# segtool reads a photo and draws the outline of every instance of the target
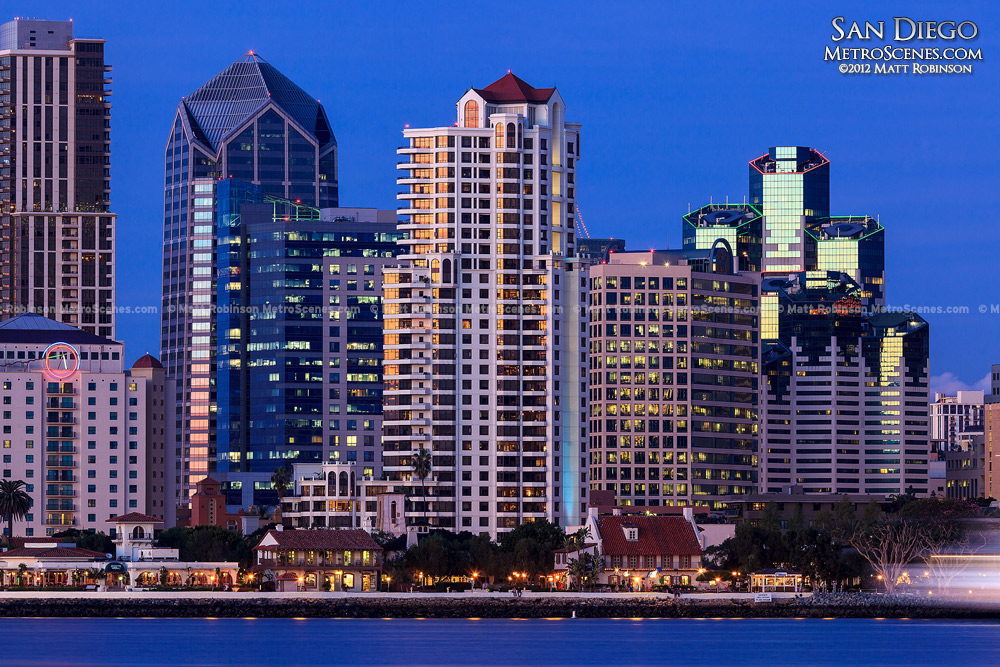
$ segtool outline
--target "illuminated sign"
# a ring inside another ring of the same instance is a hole
[[[43,354],[45,374],[52,380],[57,381],[64,381],[73,377],[80,369],[80,355],[77,349],[67,343],[57,342],[49,346]]]

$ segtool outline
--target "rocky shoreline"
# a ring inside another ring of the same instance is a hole
[[[385,597],[326,599],[210,598],[102,599],[58,598],[36,599],[0,599],[0,617],[144,617],[297,618],[568,618],[574,615],[578,618],[831,618],[992,619],[1000,619],[1000,608],[983,605],[937,604],[919,598],[850,594],[824,594],[815,597],[758,604],[748,600],[703,601],[689,600],[551,597],[510,599],[500,598],[436,598],[404,599]]]

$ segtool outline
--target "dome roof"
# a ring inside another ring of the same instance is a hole
[[[132,368],[146,368],[163,369],[161,362],[157,359],[148,353],[141,357],[133,364]]]

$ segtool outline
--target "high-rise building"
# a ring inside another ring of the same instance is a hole
[[[161,359],[169,375],[177,379],[176,451],[178,466],[176,480],[180,503],[186,504],[196,482],[214,471],[216,461],[215,352],[215,283],[216,183],[230,177],[258,184],[264,193],[315,207],[335,207],[338,202],[337,175],[337,145],[323,106],[259,56],[249,52],[178,103],[165,149],[163,286],[161,328]]]
[[[565,103],[556,88],[535,88],[510,73],[485,88],[468,90],[457,102],[457,123],[441,127],[403,130],[406,143],[400,150],[401,228],[409,232],[397,268],[386,268],[384,474],[388,482],[412,482],[411,499],[420,521],[436,527],[498,535],[530,520],[545,519],[565,525],[579,524],[587,493],[583,482],[586,400],[584,303],[585,275],[576,256],[576,162],[580,157],[579,124],[565,121]],[[423,449],[432,456],[431,476],[420,480],[412,463]]]
[[[949,451],[957,448],[959,434],[984,427],[985,391],[958,391],[955,396],[949,396],[939,393],[934,394],[934,400],[929,407],[930,428],[931,438],[939,451]]]
[[[382,365],[382,271],[396,262],[402,232],[397,231],[395,211],[357,208],[315,208],[266,194],[262,187],[226,178],[217,184],[217,244],[216,263],[218,312],[214,323],[218,341],[216,361],[217,454],[212,476],[220,481],[231,508],[277,504],[278,500],[269,480],[275,468],[293,463],[356,463],[359,474],[370,479],[381,473]]]
[[[28,311],[61,321],[102,337],[115,337],[114,297],[115,214],[110,212],[110,66],[104,63],[104,40],[74,38],[72,21],[14,20],[0,25],[0,318]]]
[[[806,238],[809,246],[815,248],[815,263],[810,267],[818,276],[823,277],[829,272],[846,273],[861,287],[858,294],[864,307],[871,309],[885,305],[884,285],[885,281],[884,230],[878,221],[868,216],[837,216],[811,221],[806,230]]]
[[[704,206],[683,216],[682,229],[683,246],[685,250],[706,250],[712,248],[718,238],[725,239],[734,252],[738,270],[745,272],[759,272],[761,268],[762,244],[762,217],[760,209],[750,204],[730,204],[726,202]]]
[[[176,393],[176,381],[168,376],[160,361],[148,353],[134,363],[130,372],[133,377],[145,380],[147,387],[144,410],[148,416],[145,422],[146,429],[143,438],[148,456],[146,460],[146,513],[161,518],[168,529],[176,524],[175,417],[173,406]]]
[[[759,331],[757,319],[759,274],[734,272],[732,251],[725,239],[717,239],[710,250],[697,250],[613,253],[608,262],[590,267],[589,364],[589,489],[614,492],[616,504],[641,506],[712,505],[723,497],[757,493],[757,430]]]
[[[765,349],[762,360],[764,382],[761,417],[761,491],[778,494],[795,485],[807,493],[847,493],[886,494],[905,493],[911,486],[917,493],[928,494],[929,435],[927,425],[928,359],[929,339],[927,323],[914,313],[867,314],[861,304],[861,287],[846,273],[830,273],[821,280],[811,271],[765,280],[764,289],[778,295],[780,340]]]
[[[166,506],[161,478],[148,476],[150,469],[161,465],[163,434],[158,430],[172,415],[173,396],[162,377],[149,373],[156,360],[144,356],[131,371],[124,366],[122,344],[34,314],[23,314],[0,322],[0,397],[2,401],[2,479],[23,480],[33,505],[25,520],[14,522],[15,535],[44,536],[70,529],[105,531],[107,519],[133,512],[147,512],[161,517]]]

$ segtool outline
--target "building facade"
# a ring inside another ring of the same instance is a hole
[[[766,435],[762,446],[760,491],[780,494],[785,487],[798,486],[806,493],[869,494],[905,493],[911,486],[917,494],[928,494],[930,452],[927,413],[929,335],[926,321],[912,313],[867,314],[861,306],[860,287],[846,274],[829,273],[821,282],[802,271],[786,280],[772,279],[764,286],[778,295],[780,339],[765,351],[762,363],[766,395],[762,403],[762,430]]]
[[[149,424],[162,425],[171,400],[153,406],[148,396],[164,390],[141,373],[134,374],[124,365],[122,344],[34,314],[25,314],[0,322],[0,397],[2,401],[2,478],[25,481],[33,507],[24,521],[14,522],[14,534],[45,537],[71,528],[103,531],[107,520],[129,512],[143,510],[151,498],[158,510],[164,506],[160,492],[151,492],[148,485],[160,481],[147,479],[150,458],[162,452],[150,449]]]
[[[31,311],[109,339],[115,336],[114,289],[115,214],[110,212],[110,66],[104,63],[104,40],[74,38],[72,21],[48,21],[17,19],[0,25],[0,318]]]
[[[985,393],[981,391],[958,391],[954,397],[938,393],[934,394],[934,400],[929,406],[929,413],[931,438],[939,451],[948,451],[958,448],[960,434],[976,429],[982,429],[984,424]]]
[[[317,208],[265,194],[262,187],[226,178],[217,184],[217,301],[216,409],[217,413],[216,458],[209,470],[222,484],[231,509],[278,504],[269,478],[275,469],[288,463],[356,462],[368,478],[381,473],[382,367],[382,270],[395,265],[402,233],[397,230],[395,212],[360,208]]]
[[[214,310],[216,294],[215,257],[216,214],[216,183],[223,178],[241,179],[259,185],[263,192],[314,207],[337,206],[337,144],[323,106],[259,56],[251,51],[178,103],[165,148],[163,286],[161,326],[161,359],[169,375],[177,379],[175,447],[178,465],[175,475],[179,504],[188,504],[196,482],[211,473],[218,458],[214,438],[216,431]]]
[[[616,504],[645,506],[712,505],[722,497],[757,492],[759,335],[759,274],[733,272],[733,257],[727,243],[719,238],[711,250],[613,253],[608,262],[590,267],[589,360],[589,481],[591,491],[614,491]]]
[[[580,158],[579,125],[565,121],[565,103],[556,88],[535,88],[510,73],[484,89],[469,89],[457,102],[457,123],[443,127],[403,130],[406,143],[399,151],[400,226],[410,237],[402,242],[401,267],[386,270],[384,472],[387,482],[410,482],[424,521],[435,527],[497,535],[528,521],[543,519],[575,525],[585,508],[584,459],[586,394],[584,305],[585,275],[576,256],[576,162]],[[413,461],[422,449],[432,456],[431,476],[422,480],[414,474]],[[420,494],[430,483],[433,495]]]

